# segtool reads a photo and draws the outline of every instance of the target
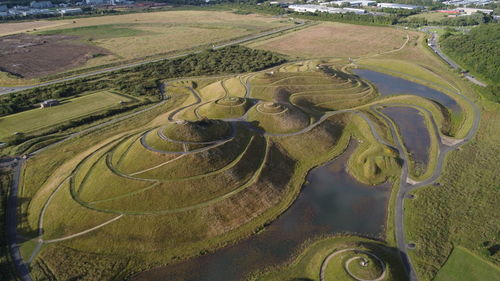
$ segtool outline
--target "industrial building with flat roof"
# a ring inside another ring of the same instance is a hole
[[[378,3],[377,6],[381,8],[385,8],[402,9],[413,10],[425,8],[421,6],[410,5],[406,4],[390,3]]]
[[[296,12],[302,12],[300,13],[310,12],[312,13],[317,12],[336,13],[347,13],[364,14],[367,12],[366,11],[362,9],[346,8],[336,8],[323,6],[319,5],[306,4],[304,5],[291,5],[287,8]]]
[[[340,0],[338,1],[325,2],[319,4],[321,5],[324,6],[332,5],[339,6],[345,6],[345,5],[354,7],[369,6],[376,6],[377,2],[376,1],[366,0]]]

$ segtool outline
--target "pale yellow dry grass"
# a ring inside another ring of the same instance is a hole
[[[72,28],[97,25],[118,24],[199,24],[222,23],[227,24],[231,23],[239,25],[253,27],[253,26],[272,27],[275,25],[280,25],[280,19],[253,14],[247,15],[240,15],[229,12],[207,11],[165,11],[161,12],[129,14],[110,16],[95,17],[76,19],[74,24],[72,21],[63,21],[68,23],[51,29],[57,29]]]
[[[335,57],[357,57],[371,55],[386,52],[400,48],[406,40],[406,32],[398,29],[387,27],[366,26],[336,23],[323,23],[299,31],[250,45],[252,47],[274,51],[292,56],[308,58]]]
[[[37,30],[44,30],[50,28],[68,24],[71,21],[63,20],[59,21],[55,21],[37,20],[38,21],[20,22],[8,23],[4,23],[0,24],[0,36],[4,36],[12,34],[30,31]]]
[[[230,12],[208,11],[163,11],[161,12],[143,13],[96,17],[82,18],[71,20],[45,21],[37,21],[7,24],[0,24],[0,36],[3,35],[31,31],[35,28],[39,31],[49,31],[71,29],[74,33],[75,28],[98,26],[106,26],[124,28],[141,32],[135,35],[122,37],[114,36],[111,29],[109,36],[94,38],[90,41],[83,37],[82,42],[95,45],[109,50],[112,54],[91,59],[80,68],[85,68],[161,55],[168,53],[177,53],[192,48],[223,42],[291,24],[276,18],[254,14],[246,15],[240,15]],[[0,81],[7,85],[26,84],[24,80],[18,81],[14,78],[0,77]]]
[[[228,40],[239,37],[286,25],[278,19],[253,14],[249,15],[239,15],[229,12],[205,11],[164,11],[162,12],[131,14],[78,19],[74,22],[70,22],[45,30],[57,30],[102,25],[116,25],[145,32],[137,36],[101,38],[92,41],[93,44],[111,51],[114,55],[98,57],[89,61],[84,67],[97,66],[102,64],[162,54]]]
[[[212,43],[250,34],[247,30],[237,28],[225,29],[207,29],[195,27],[180,26],[168,27],[154,26],[152,27],[141,27],[136,29],[148,31],[150,35],[104,39],[94,41],[97,45],[113,52],[117,56],[124,59],[133,59],[139,57],[144,57],[156,54],[160,54]]]

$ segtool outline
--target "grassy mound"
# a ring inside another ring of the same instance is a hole
[[[199,121],[179,121],[166,125],[162,132],[164,136],[172,140],[187,142],[207,142],[220,140],[229,137],[231,134],[231,126],[229,123],[217,120],[212,120],[206,119]]]
[[[248,112],[248,120],[255,125],[269,133],[282,134],[296,132],[307,127],[310,123],[310,118],[305,113],[294,107],[276,103],[268,102],[261,102],[252,107]]]
[[[353,255],[345,262],[345,269],[349,271],[355,278],[366,280],[372,280],[377,278],[381,276],[384,272],[384,268],[380,261],[368,254],[362,253],[351,254]]]
[[[289,263],[265,272],[256,273],[250,280],[255,281],[302,280],[319,280],[320,272],[323,272],[325,281],[344,280],[354,281],[358,279],[373,280],[383,275],[382,280],[392,281],[399,280],[406,280],[405,273],[401,264],[397,250],[387,246],[385,244],[368,239],[352,236],[346,236],[344,237],[335,237],[323,238],[303,246],[304,250]],[[361,260],[365,261],[364,266],[360,264]]]
[[[349,173],[363,183],[376,184],[397,178],[401,170],[400,156],[390,147],[394,145],[389,127],[373,108],[386,99],[365,105],[376,97],[375,88],[352,75],[330,66],[311,61],[274,68],[269,71],[222,78],[209,77],[171,81],[167,87],[172,100],[181,97],[183,101],[155,113],[142,123],[135,118],[104,129],[61,144],[60,151],[47,150],[51,157],[41,154],[29,160],[25,188],[33,198],[25,208],[31,229],[42,227],[44,231],[41,239],[60,243],[41,252],[34,264],[43,268],[55,264],[49,255],[61,245],[61,254],[72,249],[94,255],[111,256],[130,261],[130,266],[122,271],[131,274],[161,264],[169,264],[214,250],[255,233],[286,210],[297,196],[309,170],[338,156],[355,140],[359,141],[347,164]],[[391,257],[393,251],[380,243],[357,238],[340,242],[330,241],[306,255],[315,257],[303,272],[298,266],[284,274],[270,275],[261,280],[287,280],[300,277],[317,278],[319,271],[317,264],[333,251],[349,248],[361,249],[366,252],[353,251],[335,257],[327,268],[326,276],[340,276],[341,280],[352,280],[346,268],[357,278],[369,279],[380,274],[384,267],[366,251],[381,258],[389,267],[386,280],[399,280],[393,265],[400,266]],[[438,113],[437,123],[444,124],[445,118],[441,110],[434,106],[430,114]],[[102,267],[101,263],[88,260],[92,256],[82,254],[83,262]],[[368,260],[367,266],[360,266],[359,260]],[[418,104],[425,105],[430,102],[422,98]],[[168,99],[165,107],[173,103]],[[179,121],[165,123],[171,119]]]
[[[252,84],[252,97],[267,100],[275,100],[282,103],[289,102],[306,110],[314,109],[321,111],[329,111],[350,108],[364,104],[372,100],[377,96],[377,92],[372,86],[361,80],[356,76],[342,71],[328,65],[316,65],[315,71],[311,71],[311,66],[307,64],[303,64],[308,66],[306,71],[299,71],[305,66],[293,66],[280,68],[280,71],[276,71],[258,74],[251,80]]]
[[[207,118],[214,119],[220,119],[237,118],[243,116],[246,112],[250,104],[246,99],[238,97],[232,96],[228,96],[209,103],[205,105],[200,107],[199,113]]]

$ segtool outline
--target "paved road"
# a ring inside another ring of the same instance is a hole
[[[396,142],[396,148],[403,160],[403,164],[399,190],[396,199],[394,217],[395,215],[395,230],[396,242],[404,265],[411,281],[417,281],[418,279],[415,272],[408,254],[408,244],[405,236],[404,223],[404,202],[410,192],[420,187],[429,185],[436,181],[440,176],[443,168],[445,155],[450,151],[454,150],[472,139],[478,130],[480,118],[480,112],[477,106],[468,98],[460,93],[456,92],[456,93],[464,98],[471,106],[473,110],[473,124],[466,137],[459,142],[450,146],[443,144],[439,136],[439,130],[434,119],[432,117],[432,129],[439,138],[437,139],[440,141],[439,146],[438,158],[435,169],[431,177],[423,181],[413,184],[407,183],[408,175],[408,160],[405,153],[404,153],[402,141],[397,138],[396,129],[391,122],[386,122],[390,125],[391,133]],[[379,114],[381,116],[387,121],[389,121],[385,115]],[[430,113],[427,109],[419,107],[420,109]],[[377,111],[375,107],[372,108]],[[416,245],[418,248],[420,245]]]
[[[6,208],[6,221],[5,225],[6,229],[6,235],[11,255],[18,275],[22,281],[30,281],[32,280],[30,276],[28,267],[24,262],[19,250],[19,246],[17,242],[17,209],[18,205],[17,198],[20,178],[23,165],[26,160],[18,157],[11,161],[13,168],[13,173],[11,189],[9,195]],[[115,123],[132,117],[162,105],[167,101],[165,100],[136,112],[111,120],[75,133],[69,135],[65,138],[57,142],[42,148],[30,154],[31,155],[35,155],[53,146],[61,143],[81,135]],[[163,97],[164,95],[164,87],[160,88]],[[38,247],[39,250],[40,243]]]
[[[441,172],[446,152],[455,149],[471,139],[475,134],[478,128],[480,115],[479,110],[475,104],[469,99],[460,93],[456,92],[456,94],[460,95],[472,106],[474,113],[474,120],[473,125],[467,136],[461,141],[451,146],[447,146],[441,143],[437,164],[432,176],[426,180],[412,185],[407,183],[408,173],[407,159],[403,149],[401,141],[397,138],[396,129],[392,124],[390,128],[396,142],[396,148],[403,159],[403,164],[400,189],[397,196],[395,207],[395,225],[396,241],[406,268],[412,281],[417,280],[417,278],[407,254],[407,246],[404,234],[403,216],[404,206],[404,200],[409,192],[419,187],[427,185],[435,181],[439,176]],[[7,207],[7,236],[9,243],[9,247],[17,269],[23,281],[31,279],[28,272],[27,266],[23,263],[16,241],[16,217],[18,184],[23,160],[19,160],[14,169],[14,177]],[[264,133],[264,135],[275,136],[294,135],[304,133],[310,130],[330,116],[341,113],[348,112],[356,113],[368,122],[371,130],[376,138],[382,143],[392,146],[379,136],[370,121],[365,115],[354,109],[347,109],[325,114],[316,122],[297,132],[288,134],[274,134]],[[52,145],[54,145],[80,135],[131,117],[150,109],[162,105],[165,101],[145,109],[101,124],[70,135],[66,138]],[[202,101],[195,91],[191,91],[195,98],[195,102],[187,107],[197,104]],[[243,121],[244,117],[233,120],[229,119],[225,121]],[[437,126],[434,120],[432,120],[435,133],[437,130]],[[48,148],[48,146],[33,153],[37,154]],[[248,83],[247,84],[247,96],[250,91]],[[382,118],[387,118],[382,114]],[[173,119],[172,114],[169,118]],[[174,115],[178,112],[174,111]]]
[[[159,61],[178,58],[193,54],[199,53],[203,51],[192,51],[183,54],[175,55],[153,60],[151,60],[134,63],[118,66],[103,69],[95,71],[88,72],[74,76],[54,80],[47,82],[34,85],[14,87],[0,87],[0,95],[3,95],[17,92],[25,90],[54,84],[73,80],[114,71],[133,67]],[[229,46],[243,43],[288,30],[302,26],[306,24],[305,22],[300,22],[294,25],[271,30],[232,41],[214,46],[213,49],[218,49]]]
[[[449,65],[454,69],[460,69],[460,66],[444,54],[441,50],[439,46],[438,40],[438,36],[436,32],[431,32],[431,37],[429,40],[429,45],[439,57],[440,57]],[[473,83],[482,87],[486,87],[487,85],[479,81],[474,77],[468,73],[463,73],[464,77]]]
[[[18,185],[22,168],[25,160],[17,158],[12,161],[12,163],[14,166],[13,170],[13,174],[10,193],[8,198],[6,212],[6,235],[7,241],[11,256],[13,260],[18,276],[21,281],[30,281],[32,280],[29,274],[29,270],[27,265],[23,261],[19,248],[17,241],[16,231],[17,223],[17,211],[16,213],[18,202]]]

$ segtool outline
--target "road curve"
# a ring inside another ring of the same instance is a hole
[[[29,268],[24,262],[17,241],[17,234],[16,236],[17,228],[17,217],[18,195],[18,186],[20,178],[22,168],[24,164],[24,159],[16,158],[12,161],[14,166],[10,192],[8,197],[6,209],[6,236],[9,250],[16,270],[19,278],[22,281],[32,281],[31,277],[29,273]]]
[[[429,40],[429,47],[443,60],[450,66],[454,69],[460,69],[460,67],[457,63],[452,60],[442,52],[439,46],[438,40],[438,36],[436,32],[431,32],[431,37]],[[481,82],[474,77],[468,73],[463,73],[464,77],[467,79],[471,82],[477,85],[482,87],[486,87],[487,85]]]

